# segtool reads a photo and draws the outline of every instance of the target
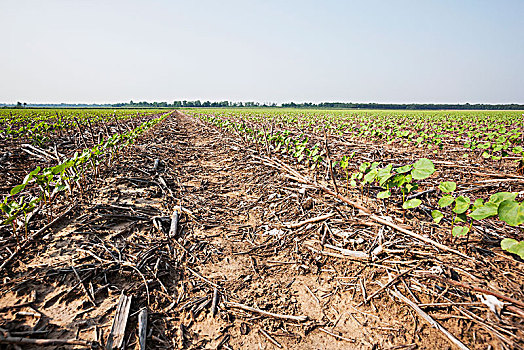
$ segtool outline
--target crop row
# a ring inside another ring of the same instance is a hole
[[[143,116],[149,116],[160,112],[156,110],[93,110],[87,109],[81,110],[61,109],[29,109],[25,110],[15,109],[2,109],[0,112],[0,139],[30,139],[35,143],[40,145],[48,139],[49,135],[57,131],[66,130],[74,130],[87,128],[92,129],[92,126],[101,123],[115,122]]]
[[[26,231],[29,215],[38,205],[50,207],[59,193],[67,191],[68,195],[72,195],[75,189],[83,194],[86,181],[86,175],[90,170],[95,180],[99,174],[99,166],[104,163],[109,165],[120,150],[132,143],[141,134],[167,117],[169,112],[156,118],[147,121],[135,128],[126,132],[115,134],[101,141],[91,148],[87,148],[80,152],[75,152],[74,156],[65,160],[54,166],[43,169],[39,166],[27,174],[21,183],[13,187],[0,205],[0,212],[4,217],[0,224],[5,225],[11,225],[15,235],[22,225]]]
[[[194,116],[203,115],[213,115],[224,119],[248,123],[273,125],[279,129],[286,129],[305,134],[318,134],[324,132],[351,140],[365,141],[431,150],[436,153],[443,149],[461,148],[463,157],[467,157],[472,151],[486,159],[499,160],[506,157],[516,157],[518,161],[524,157],[524,118],[521,112],[455,112],[445,111],[419,112],[359,111],[333,111],[259,110],[218,110],[188,110],[187,113]]]
[[[289,131],[277,131],[264,127],[257,128],[257,124],[229,119],[223,119],[219,116],[210,114],[195,113],[195,116],[224,130],[240,136],[245,142],[251,142],[260,150],[265,148],[267,153],[276,152],[292,157],[299,163],[304,163],[314,169],[318,169],[319,165],[326,167],[338,166],[345,176],[346,192],[349,187],[358,188],[363,192],[367,185],[368,189],[373,185],[378,185],[382,190],[375,195],[377,199],[386,200],[395,195],[401,197],[402,207],[405,211],[417,208],[422,205],[422,200],[412,195],[419,187],[419,181],[430,177],[436,170],[432,161],[424,158],[420,159],[414,163],[400,166],[395,166],[378,162],[366,162],[359,165],[357,170],[350,173],[349,166],[352,155],[344,155],[339,159],[330,160],[326,156],[328,151],[318,143],[310,146],[308,137],[303,134],[295,136]],[[458,185],[451,181],[441,181],[437,187],[442,196],[437,201],[438,208],[431,211],[431,216],[435,224],[440,224],[446,215],[452,218],[447,220],[451,223],[450,231],[454,237],[469,235],[475,221],[479,221],[489,218],[496,218],[512,226],[521,226],[524,222],[524,205],[516,200],[518,193],[502,192],[493,193],[487,201],[478,197],[473,203],[469,197],[462,195],[453,195]],[[501,243],[501,247],[524,258],[524,241],[520,242],[510,239],[504,239]],[[427,209],[430,206],[429,202],[423,209]]]

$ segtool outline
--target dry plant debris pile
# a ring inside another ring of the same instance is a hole
[[[59,348],[107,348],[242,349],[246,348],[331,349],[365,348],[374,349],[524,349],[524,313],[523,224],[522,127],[517,115],[501,112],[474,114],[413,113],[269,110],[188,110],[181,111],[1,110],[0,159],[2,197],[0,236],[0,344],[9,348],[48,346]]]

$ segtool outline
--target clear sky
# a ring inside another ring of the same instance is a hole
[[[273,102],[338,101],[347,102],[524,103],[524,1],[444,0],[388,1],[230,0],[142,0],[34,0],[0,0],[0,102],[50,102],[95,103],[135,101],[212,100]]]

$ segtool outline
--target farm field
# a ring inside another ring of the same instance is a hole
[[[148,348],[235,349],[361,349],[524,349],[524,203],[524,116],[522,111],[407,111],[190,108],[177,110],[30,110],[0,110],[0,215],[0,343],[25,346],[140,348],[145,341]]]

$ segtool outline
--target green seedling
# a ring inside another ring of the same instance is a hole
[[[510,253],[518,255],[521,259],[524,259],[524,241],[520,241],[520,242],[514,239],[506,238],[501,241],[501,248],[506,251]]]

